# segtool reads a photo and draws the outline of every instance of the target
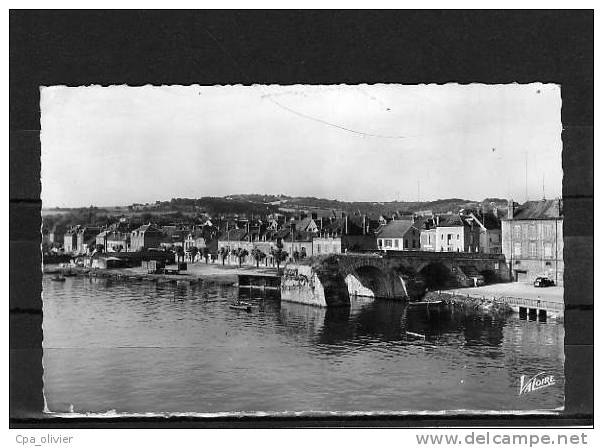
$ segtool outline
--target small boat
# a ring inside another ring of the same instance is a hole
[[[414,337],[422,339],[426,339],[426,336],[423,334],[412,332],[410,331],[406,331],[406,334]]]
[[[252,302],[243,301],[239,301],[235,303],[238,305],[242,305],[249,306],[253,308],[258,308],[259,306],[258,304],[250,303]]]
[[[423,308],[427,309],[432,308],[437,308],[443,305],[443,301],[439,300],[441,301],[429,301],[409,302],[408,305],[409,307],[418,308]]]
[[[60,282],[64,282],[65,280],[65,278],[61,276],[56,276],[51,278],[51,281]]]
[[[230,304],[229,306],[231,309],[242,310],[249,312],[253,311],[252,310],[252,306],[248,304],[242,304],[232,303],[234,304]]]

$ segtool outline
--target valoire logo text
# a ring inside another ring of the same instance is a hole
[[[541,372],[526,381],[526,376],[522,374],[520,381],[520,388],[519,395],[531,392],[548,387],[555,384],[555,380],[553,375],[549,375],[545,376],[545,372]]]

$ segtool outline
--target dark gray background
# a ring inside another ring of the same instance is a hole
[[[534,425],[592,424],[593,394],[593,11],[150,11],[11,11],[10,16],[10,397],[11,427],[103,427],[206,426],[266,427],[365,425],[385,426],[460,425]],[[447,418],[442,417],[285,419],[258,418],[198,420],[194,419],[94,421],[74,420],[63,422],[43,417],[40,243],[40,130],[39,85],[241,84],[266,83],[290,84],[379,83],[526,83],[536,81],[561,84],[563,133],[565,282],[566,376],[566,412],[560,417],[494,416]]]

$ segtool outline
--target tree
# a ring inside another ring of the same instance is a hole
[[[193,245],[190,249],[189,247],[190,258],[191,256],[191,262],[194,262],[196,256],[199,252],[198,248],[194,246]]]
[[[210,255],[209,249],[206,247],[205,246],[202,250],[202,255],[205,260],[206,264],[208,264],[208,260]]]
[[[271,250],[271,254],[274,260],[277,264],[277,272],[280,272],[280,263],[286,260],[288,255],[286,251],[283,250],[283,244],[281,239],[277,239],[276,248],[272,248]]]
[[[218,253],[222,259],[222,265],[226,264],[225,263],[225,259],[228,255],[230,251],[229,249],[225,247],[221,247],[218,252]]]
[[[175,250],[177,257],[177,261],[179,262],[181,258],[184,259],[184,250],[182,246],[176,246]]]
[[[238,248],[235,252],[235,256],[237,257],[239,263],[239,267],[241,267],[242,263],[242,259],[248,255],[249,255],[249,253],[246,249],[242,248]]]
[[[266,254],[261,250],[257,248],[255,248],[251,251],[251,255],[252,255],[256,262],[256,267],[260,268],[259,267],[259,263],[265,258],[266,258]]]

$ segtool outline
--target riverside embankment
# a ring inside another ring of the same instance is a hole
[[[124,280],[144,280],[159,283],[169,283],[194,284],[199,283],[223,285],[236,285],[238,281],[238,275],[242,274],[275,275],[276,269],[269,268],[257,268],[249,266],[242,266],[226,265],[198,262],[200,263],[188,263],[186,271],[182,270],[177,274],[150,274],[142,267],[107,269],[95,269],[84,267],[72,267],[64,268],[59,265],[46,265],[43,270],[45,274],[58,274],[62,272],[69,272],[75,275]],[[168,269],[176,269],[176,266],[168,266]]]
[[[471,288],[461,288],[439,291],[432,291],[427,293],[424,299],[426,301],[441,301],[455,308],[460,308],[466,311],[494,314],[523,313],[544,314],[550,317],[561,318],[564,313],[563,287],[536,288],[529,283],[514,283],[501,283]]]

